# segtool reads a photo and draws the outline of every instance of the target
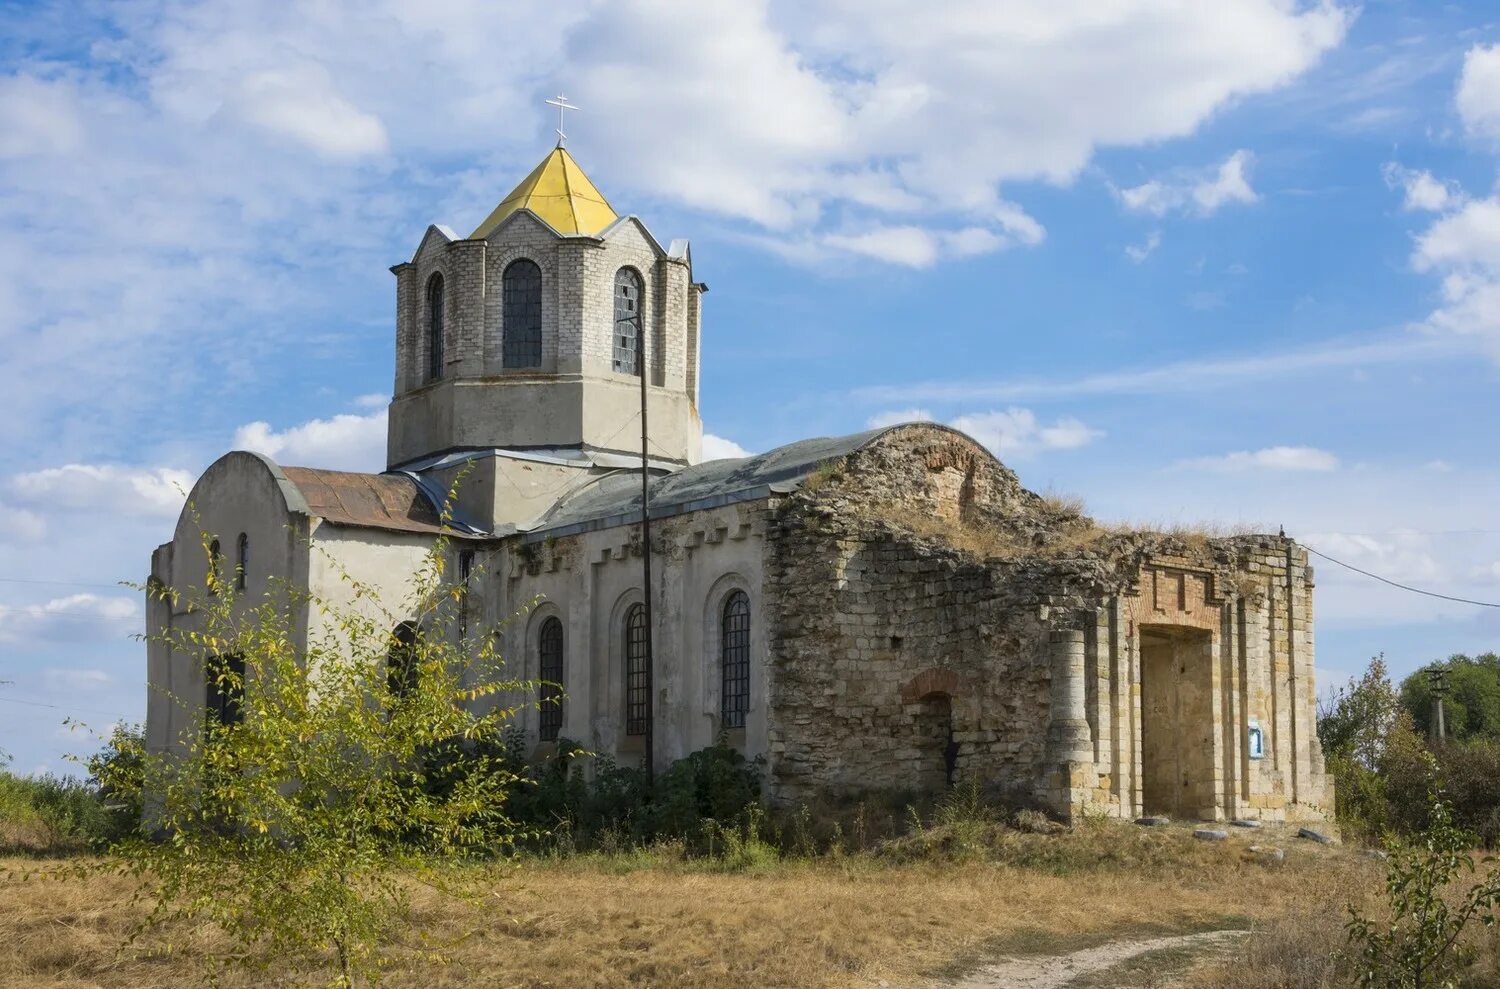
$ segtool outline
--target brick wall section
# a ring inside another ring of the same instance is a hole
[[[1147,777],[1185,817],[1317,817],[1331,810],[1331,796],[1313,733],[1311,586],[1302,552],[1280,537],[1189,539],[1144,532],[1079,537],[1092,523],[1021,489],[1014,475],[967,438],[940,427],[910,426],[886,434],[780,505],[767,535],[767,613],[770,626],[770,754],[775,798],[793,803],[826,791],[909,790],[941,781],[944,761],[956,755],[956,773],[1015,803],[1032,803],[1070,817],[1090,805],[1120,817],[1142,813]],[[1162,695],[1187,722],[1166,740],[1142,731],[1143,635],[1188,645],[1159,668],[1180,670]],[[1011,551],[986,560],[909,521],[915,516],[998,533]],[[1283,763],[1249,759],[1243,742],[1250,718],[1267,724],[1272,704],[1284,711],[1270,737]],[[952,748],[933,726],[935,700],[951,708]],[[1275,587],[1293,608],[1276,605]]]
[[[561,236],[527,212],[516,213],[484,240],[451,240],[439,229],[430,227],[411,262],[397,266],[396,373],[387,462],[406,463],[431,453],[458,447],[592,446],[611,448],[617,424],[630,414],[620,409],[634,376],[614,371],[614,278],[623,266],[639,272],[643,284],[642,329],[648,360],[647,381],[664,392],[653,399],[663,455],[688,462],[699,457],[701,426],[696,415],[696,374],[690,387],[689,363],[696,370],[697,354],[690,347],[689,314],[698,292],[686,260],[668,257],[635,217],[624,218],[599,237]],[[504,271],[521,257],[535,262],[543,272],[541,367],[504,368]],[[441,273],[445,289],[444,365],[441,383],[428,381],[427,280]],[[548,408],[535,387],[558,381]]]

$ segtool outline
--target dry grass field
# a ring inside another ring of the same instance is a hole
[[[1271,865],[1249,860],[1244,846],[1262,835],[1215,844],[1196,842],[1181,828],[1146,830],[1127,825],[1095,825],[1070,834],[1049,836],[1007,831],[978,854],[912,856],[863,854],[831,859],[779,861],[731,873],[672,853],[573,857],[486,868],[487,897],[478,905],[416,893],[413,930],[425,928],[447,947],[447,962],[394,961],[385,984],[400,987],[499,986],[554,987],[941,986],[1000,955],[1060,952],[1122,937],[1244,927],[1272,932],[1244,950],[1265,955],[1266,974],[1286,963],[1287,945],[1299,939],[1313,966],[1339,948],[1344,902],[1368,897],[1380,880],[1376,864],[1351,851],[1285,840],[1286,862]],[[214,932],[178,929],[128,951],[119,950],[124,935],[139,915],[126,879],[23,881],[11,872],[0,878],[0,986],[162,987],[201,984],[201,954]],[[279,985],[274,962],[268,972],[233,975],[225,985]],[[1187,971],[1184,980],[1213,986],[1230,976]],[[1236,984],[1316,986],[1317,981],[1263,981]],[[39,864],[14,858],[0,863],[11,870]],[[1244,956],[1224,970],[1246,976]],[[396,940],[417,948],[414,936],[397,933]]]

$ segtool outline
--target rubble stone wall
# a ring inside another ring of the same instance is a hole
[[[1010,471],[967,437],[936,426],[894,430],[822,473],[779,507],[767,528],[766,597],[770,639],[769,755],[774,799],[793,803],[827,792],[934,789],[951,777],[978,780],[988,793],[1071,816],[1090,807],[1118,816],[1135,816],[1156,802],[1186,817],[1318,817],[1331,812],[1332,796],[1313,728],[1311,577],[1304,552],[1283,537],[1201,537],[1103,532],[1072,510],[1026,492]],[[1248,752],[1251,726],[1264,730],[1265,757]],[[1143,669],[1155,693],[1143,698]],[[943,539],[944,526],[963,538]]]

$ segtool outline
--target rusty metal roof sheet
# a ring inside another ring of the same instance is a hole
[[[296,486],[308,503],[309,513],[336,524],[398,531],[435,534],[441,531],[439,514],[427,496],[415,481],[405,475],[356,473],[300,467],[284,467],[285,476]]]

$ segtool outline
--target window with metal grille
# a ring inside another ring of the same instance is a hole
[[[462,550],[459,555],[459,600],[458,630],[460,641],[467,639],[468,631],[469,603],[471,591],[471,582],[475,555],[473,550]]]
[[[399,700],[405,698],[416,688],[419,673],[417,661],[417,646],[419,634],[417,627],[412,622],[403,622],[394,629],[386,660],[388,689],[392,699]]]
[[[633,268],[618,269],[615,279],[613,347],[614,371],[627,374],[641,374],[642,331],[641,306],[643,284],[640,276]]]
[[[649,675],[646,636],[647,631],[644,607],[635,603],[627,613],[625,624],[626,725],[626,735],[646,735],[649,716]]]
[[[238,537],[237,554],[236,589],[241,590],[246,589],[249,560],[249,544],[248,535],[242,532]]]
[[[209,544],[209,569],[208,590],[211,595],[216,595],[220,589],[220,585],[223,579],[223,556],[220,541],[216,537]]]
[[[540,691],[539,728],[540,739],[544,741],[557,740],[563,720],[563,685],[564,672],[562,623],[555,617],[549,617],[541,625],[538,642]]]
[[[243,703],[245,687],[245,664],[243,656],[238,654],[210,656],[205,667],[207,716],[209,724],[226,726],[240,724],[244,718]]]
[[[444,286],[441,274],[434,273],[429,280],[427,288],[428,322],[427,327],[427,342],[428,356],[427,377],[429,381],[437,381],[443,377],[444,357],[444,327],[445,311]]]
[[[528,259],[519,259],[510,264],[504,271],[502,283],[503,315],[502,365],[508,368],[540,367],[542,360],[542,272],[538,265]]]
[[[721,706],[723,728],[744,728],[749,702],[750,680],[750,606],[748,596],[742,591],[736,590],[725,600],[721,625],[722,678]]]

